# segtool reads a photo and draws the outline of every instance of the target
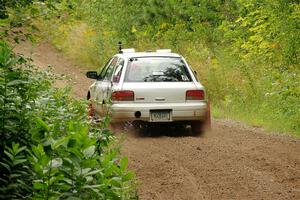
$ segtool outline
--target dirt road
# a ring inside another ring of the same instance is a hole
[[[136,172],[139,185],[139,192],[140,199],[156,199],[160,200],[175,199],[197,200],[206,199],[289,199],[300,199],[300,140],[289,136],[270,134],[258,128],[250,127],[240,123],[228,120],[214,120],[212,131],[200,137],[189,136],[189,130],[180,130],[164,129],[150,130],[150,136],[143,134],[136,134],[130,131],[126,133],[127,137],[123,146],[122,154],[128,156],[130,161],[129,167]],[[49,44],[43,43],[32,49],[29,44],[23,44],[17,47],[16,51],[33,57],[35,64],[42,66],[53,65],[55,73],[62,73],[70,76],[72,80],[60,84],[69,84],[73,86],[74,95],[80,98],[85,98],[87,87],[92,82],[84,77],[85,71],[75,65]]]

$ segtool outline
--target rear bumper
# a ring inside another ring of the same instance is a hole
[[[111,122],[115,122],[130,121],[141,120],[147,122],[151,122],[150,115],[150,110],[171,110],[171,121],[185,121],[204,120],[206,115],[207,108],[207,104],[204,100],[203,102],[189,103],[132,103],[128,103],[114,104],[111,106],[112,110]],[[140,118],[135,117],[135,113],[139,111],[141,114]]]

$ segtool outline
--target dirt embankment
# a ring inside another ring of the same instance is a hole
[[[247,126],[241,123],[225,120],[214,120],[212,131],[200,137],[189,136],[189,130],[175,130],[166,128],[154,130],[150,130],[150,135],[136,134],[129,130],[121,152],[130,158],[129,168],[136,172],[139,185],[139,195],[141,199],[183,199],[190,200],[215,199],[300,199],[300,139],[282,135],[270,134],[260,129]],[[16,51],[23,54],[32,56],[36,65],[42,66],[53,65],[55,73],[69,75],[73,80],[59,83],[72,85],[74,95],[80,98],[85,98],[88,86],[92,82],[85,77],[85,70],[80,69],[48,43],[43,43],[33,48],[28,43],[17,46]]]

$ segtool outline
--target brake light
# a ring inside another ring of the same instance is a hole
[[[117,91],[113,92],[111,98],[112,96],[112,101],[134,101],[134,92],[132,91]]]
[[[186,92],[186,100],[204,100],[205,98],[205,94],[204,90],[189,90],[187,91]]]

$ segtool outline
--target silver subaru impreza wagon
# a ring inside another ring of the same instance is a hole
[[[102,69],[100,73],[93,71],[86,72],[87,77],[97,80],[89,87],[87,97],[90,102],[90,114],[95,116],[102,117],[106,115],[110,109],[111,123],[129,122],[133,122],[140,125],[151,125],[167,123],[177,125],[190,126],[194,134],[202,133],[204,127],[210,127],[210,110],[203,85],[199,82],[194,71],[189,66],[184,58],[168,49],[163,49],[152,52],[137,52],[133,49],[122,49],[119,53],[113,56]]]

